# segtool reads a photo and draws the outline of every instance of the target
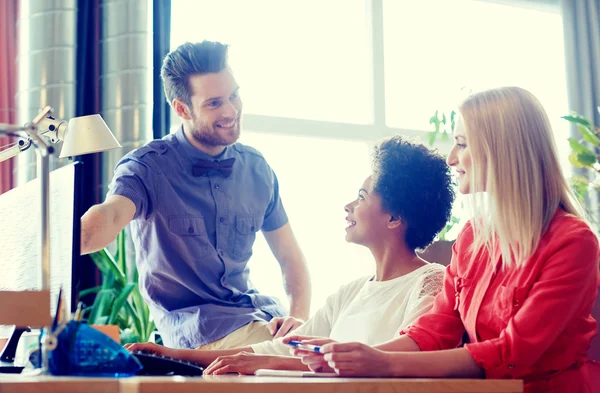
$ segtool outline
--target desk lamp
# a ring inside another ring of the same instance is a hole
[[[47,106],[29,123],[24,126],[5,124],[0,124],[0,133],[22,138],[7,149],[0,151],[0,162],[6,160],[19,154],[34,145],[38,156],[38,171],[40,178],[41,190],[41,244],[40,263],[42,268],[40,291],[0,291],[0,324],[22,326],[48,327],[51,321],[50,312],[50,280],[49,171],[49,156],[54,153],[54,148],[50,145],[63,141],[60,158],[86,154],[119,148],[121,147],[99,114],[73,118],[68,122],[52,117],[52,108]]]

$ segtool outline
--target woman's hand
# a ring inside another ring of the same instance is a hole
[[[142,343],[125,344],[124,346],[129,352],[140,351],[146,352],[169,357],[173,357],[173,349],[160,345],[150,342]]]
[[[222,356],[215,359],[203,372],[204,375],[216,375],[228,373],[235,373],[253,375],[256,370],[265,368],[269,369],[276,368],[277,362],[280,358],[277,356],[256,354],[247,352],[242,352],[234,355]]]
[[[323,358],[323,354],[296,348],[291,348],[291,353],[295,356],[300,357],[303,364],[307,365],[311,371],[318,372],[334,372]],[[335,341],[329,338],[309,336],[290,336],[286,336],[282,341],[285,345],[290,341],[299,341],[305,344],[320,346],[322,346],[326,344],[335,343]]]
[[[323,362],[337,374],[341,376],[384,377],[394,376],[394,370],[391,369],[394,363],[391,358],[391,353],[382,351],[361,343],[354,342],[352,343],[332,343],[324,344],[321,348]]]
[[[294,317],[289,316],[287,317],[276,317],[271,319],[267,325],[269,332],[273,335],[275,339],[282,337],[294,330],[298,327],[302,325],[305,321]]]

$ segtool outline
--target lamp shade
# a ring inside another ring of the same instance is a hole
[[[73,118],[69,120],[67,129],[63,137],[63,145],[61,151],[60,158],[70,157],[120,148],[121,146],[99,114],[84,116]]]

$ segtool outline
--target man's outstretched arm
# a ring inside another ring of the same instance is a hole
[[[97,251],[105,247],[115,240],[120,231],[133,219],[136,211],[136,206],[129,198],[118,195],[110,195],[103,203],[92,206],[81,218],[81,253],[82,255]]]

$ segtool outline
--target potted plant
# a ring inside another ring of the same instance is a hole
[[[96,294],[93,305],[84,309],[84,320],[91,325],[114,325],[118,327],[121,343],[142,342],[148,341],[155,330],[155,325],[150,316],[149,310],[140,293],[138,283],[138,273],[135,263],[127,263],[126,233],[124,229],[117,237],[116,250],[114,257],[107,248],[91,254],[92,259],[102,274],[102,282],[100,286],[80,291],[80,298]]]
[[[580,134],[581,138],[570,137],[568,140],[572,151],[569,157],[569,161],[575,168],[581,168],[578,174],[574,175],[571,179],[571,186],[580,201],[584,201],[589,199],[590,190],[600,191],[600,155],[596,154],[600,146],[600,127],[595,126],[590,120],[573,111],[570,115],[561,117],[575,125]],[[600,221],[598,216],[599,212],[597,206],[590,206],[589,203],[584,203],[587,215],[595,229],[596,233],[600,233]],[[600,113],[600,106],[598,110]]]
[[[572,112],[570,115],[561,117],[575,125],[581,137],[577,138],[572,137],[568,139],[572,151],[569,157],[570,164],[577,168],[580,168],[579,173],[571,178],[571,186],[578,198],[582,201],[588,217],[596,234],[600,236],[600,223],[599,216],[600,212],[597,205],[589,204],[590,200],[600,200],[597,196],[590,195],[590,190],[595,190],[596,193],[600,191],[600,155],[596,153],[600,150],[600,127],[594,125],[593,122],[578,113]],[[596,337],[592,342],[588,354],[591,359],[600,360],[600,340]],[[592,316],[598,320],[600,315],[600,297],[598,297],[592,310]],[[600,106],[597,111],[600,113]],[[593,372],[597,373],[597,369]]]

